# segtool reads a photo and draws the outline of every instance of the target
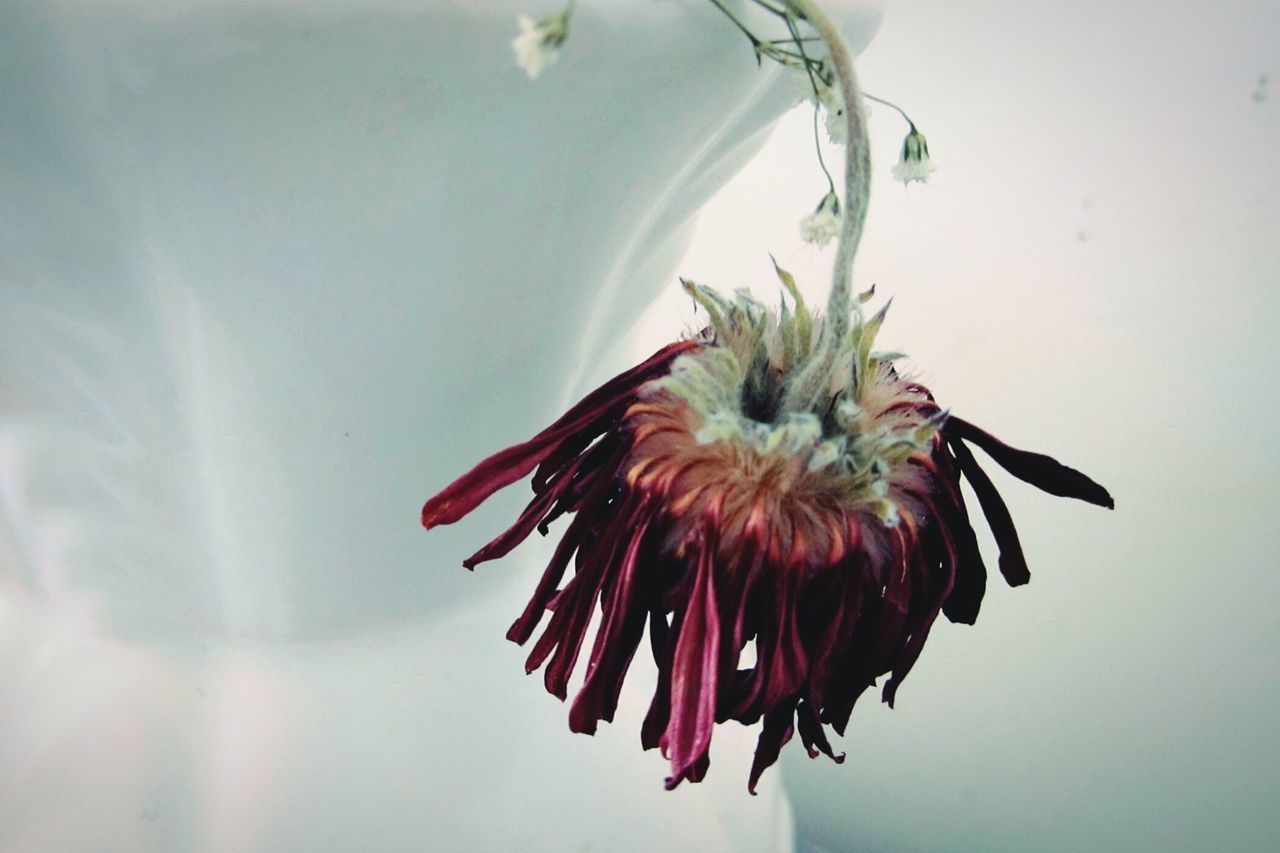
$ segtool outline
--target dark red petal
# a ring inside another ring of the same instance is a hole
[[[587,457],[578,457],[552,481],[549,487],[535,497],[521,514],[514,525],[463,562],[464,567],[471,569],[483,562],[501,558],[522,542],[543,520],[572,483],[574,475]]]
[[[643,635],[645,611],[634,606],[638,556],[650,519],[645,512],[641,517],[638,525],[632,533],[604,607],[604,613],[596,637],[583,686],[575,698],[570,712],[569,723],[571,731],[593,734],[599,719],[611,720],[616,707],[618,692],[637,645]]]
[[[630,542],[630,537],[644,510],[643,505],[615,507],[612,520],[601,536],[585,553],[580,551],[577,572],[561,593],[547,630],[548,634],[558,634],[556,651],[547,667],[544,677],[546,690],[562,700],[566,697],[568,683],[605,582],[616,570],[619,554]]]
[[[907,629],[909,636],[894,661],[891,676],[884,686],[881,699],[893,708],[897,690],[917,661],[927,639],[929,632],[954,584],[956,565],[955,547],[945,526],[938,526],[933,535],[941,541],[941,553],[935,553],[935,548],[927,546],[914,554],[913,573],[921,580],[926,599],[922,609],[914,614]]]
[[[516,620],[507,632],[507,638],[521,645],[528,641],[546,609],[548,609],[570,559],[583,542],[597,520],[596,514],[608,510],[603,498],[612,486],[610,478],[602,478],[594,487],[587,503],[588,507],[576,514],[563,535],[532,597],[521,616]],[[526,665],[526,672],[532,672],[541,662],[540,658],[535,664],[532,657]]]
[[[794,548],[794,524],[784,512],[773,519],[773,524],[761,546],[767,560],[760,580],[772,580],[763,584],[754,579],[750,583],[758,586],[753,599],[744,594],[742,608],[746,612],[753,602],[758,611],[755,615],[758,632],[756,643],[756,663],[734,687],[733,694],[736,701],[728,715],[746,724],[752,723],[777,702],[779,697],[794,691],[802,676],[795,676],[795,650],[791,644],[799,641],[788,627],[794,624],[794,613],[788,601],[792,574],[788,562]],[[798,653],[803,658],[803,648]]]
[[[658,675],[656,688],[641,729],[641,743],[643,749],[648,750],[659,746],[670,717],[671,684],[672,680],[672,662],[674,655],[674,644],[671,640],[673,635],[678,636],[681,628],[679,610],[674,617],[674,624],[669,625],[663,608],[659,605],[650,610],[649,629],[651,648]]]
[[[710,762],[709,753],[703,753],[690,767],[687,773],[681,777],[668,777],[664,782],[665,790],[674,790],[685,778],[692,783],[702,782],[709,768]]]
[[[803,744],[811,759],[816,758],[819,753],[825,754],[838,764],[845,761],[845,753],[835,754],[827,738],[813,705],[803,700],[797,705],[796,712],[797,727]]]
[[[1051,494],[1078,499],[1113,510],[1114,501],[1106,489],[1081,472],[1064,465],[1046,455],[1014,448],[1004,443],[977,427],[952,415],[943,427],[944,434],[950,439],[963,439],[979,446],[999,464],[1015,476]]]
[[[904,614],[908,611],[911,596],[910,551],[914,541],[914,530],[902,531],[911,526],[910,517],[904,513],[898,524],[891,529],[889,538],[892,546],[886,565],[887,575],[885,579],[884,602]]]
[[[958,463],[951,454],[945,442],[939,439],[933,457],[935,481],[942,487],[938,509],[940,521],[949,530],[955,549],[955,576],[952,590],[943,604],[943,612],[951,622],[975,624],[986,589],[987,572],[959,485],[960,471]]]
[[[618,468],[630,450],[617,432],[611,432],[585,452],[580,460],[572,464],[576,467],[572,475],[572,482],[536,527],[542,536],[548,535],[551,523],[564,514],[577,512],[582,506],[589,493],[595,488],[602,478],[614,485],[619,473]],[[535,488],[536,494],[547,487],[544,482],[542,489]]]
[[[809,701],[815,707],[822,707],[824,696],[831,680],[837,662],[851,641],[862,605],[862,587],[857,574],[862,570],[853,559],[862,560],[861,555],[829,570],[838,575],[832,594],[837,601],[836,608],[818,645],[809,674]]]
[[[664,347],[643,363],[615,377],[585,397],[555,422],[530,440],[492,455],[426,502],[422,511],[422,524],[428,528],[457,521],[498,490],[525,476],[564,442],[577,438],[584,432],[598,434],[610,428],[621,416],[641,385],[665,372],[676,357],[701,346],[693,341],[681,341]]]
[[[891,662],[904,643],[908,611],[892,603],[877,588],[864,597],[863,611],[853,637],[837,669],[838,677],[834,678],[827,692],[822,712],[822,719],[832,725],[838,734],[843,735],[855,702],[869,686],[873,686],[877,677],[891,668]]]
[[[1007,507],[994,485],[962,442],[957,440],[950,443],[963,472],[973,488],[999,548],[999,568],[1009,585],[1016,586],[1028,583],[1030,575],[1015,526]]]
[[[732,718],[734,707],[740,699],[737,666],[749,632],[755,629],[750,617],[748,602],[762,572],[766,554],[764,546],[751,536],[741,538],[741,553],[730,571],[722,572],[719,586],[721,635],[720,646],[719,679],[720,688],[717,706],[716,723],[722,723]]]
[[[585,636],[604,577],[605,570],[616,544],[614,537],[593,540],[579,550],[575,562],[575,573],[565,587],[557,592],[547,607],[554,612],[546,628],[535,644],[526,661],[526,671],[530,672],[542,665],[554,651],[554,656],[544,673],[544,683],[548,692],[563,700],[567,695],[567,682]],[[613,530],[617,523],[616,515],[608,530]]]
[[[738,590],[738,596],[726,599],[730,605],[734,605],[732,643],[735,650],[742,649],[746,641],[748,605],[751,596],[764,573],[764,566],[769,546],[768,533],[764,532],[758,541],[750,538],[745,539],[751,554],[750,562],[745,564],[749,566]]]
[[[788,704],[774,709],[765,715],[749,777],[748,790],[754,797],[758,782],[764,770],[776,763],[782,747],[789,741],[793,733],[794,705]]]
[[[685,778],[691,778],[695,765],[707,754],[714,724],[717,690],[718,649],[720,629],[714,579],[716,542],[709,534],[699,545],[697,576],[677,642],[672,667],[671,718],[659,744],[672,763],[672,776],[666,781],[669,789]]]
[[[773,621],[775,636],[768,662],[768,681],[764,696],[764,708],[771,708],[798,690],[808,671],[808,658],[802,643],[796,620],[799,592],[797,588],[800,569],[798,565],[788,565],[778,576],[774,611],[766,622]]]

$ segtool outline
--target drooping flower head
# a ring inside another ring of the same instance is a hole
[[[824,319],[811,315],[788,273],[778,272],[793,301],[775,313],[741,292],[732,300],[691,282],[685,286],[711,317],[700,336],[669,345],[591,394],[532,440],[492,456],[426,503],[421,519],[427,527],[454,522],[498,489],[532,473],[533,499],[515,524],[463,563],[468,567],[505,555],[536,528],[545,535],[560,515],[572,516],[528,605],[507,636],[524,645],[546,620],[526,662],[527,672],[545,666],[546,689],[563,700],[597,608],[601,618],[568,720],[572,731],[590,733],[613,716],[629,665],[647,630],[660,678],[641,732],[644,748],[658,747],[672,765],[667,787],[704,778],[714,726],[729,720],[762,725],[748,787],[752,788],[795,731],[808,751],[841,760],[829,743],[826,726],[842,734],[856,699],[886,673],[882,698],[891,705],[940,611],[956,622],[975,621],[987,577],[959,486],[962,476],[971,483],[1000,547],[1000,570],[1012,585],[1030,578],[1008,511],[968,447],[977,446],[1015,475],[1047,491],[1110,507],[1111,499],[1102,486],[1045,456],[1014,449],[940,408],[924,387],[906,378],[872,344],[886,312],[867,318],[857,309],[813,405],[789,408],[792,386],[821,344]]]
[[[872,348],[888,306],[868,318],[860,307],[872,294],[854,298],[850,271],[868,206],[869,152],[851,54],[817,0],[788,0],[786,16],[809,23],[829,48],[831,92],[838,81],[847,140],[844,197],[848,210],[838,210],[834,189],[816,210],[838,225],[839,241],[826,312],[812,315],[789,273],[777,272],[792,301],[774,312],[740,291],[732,300],[690,281],[684,285],[710,318],[700,335],[674,343],[595,390],[537,436],[487,459],[424,504],[421,521],[428,528],[457,521],[498,490],[531,474],[533,498],[515,524],[463,562],[468,568],[506,555],[536,529],[544,535],[565,515],[554,556],[508,637],[522,645],[536,637],[525,670],[543,668],[546,689],[563,700],[598,610],[599,616],[581,687],[571,704],[569,726],[586,734],[613,717],[630,663],[646,633],[660,678],[640,735],[644,748],[659,748],[672,765],[667,787],[704,778],[714,727],[730,720],[761,727],[749,789],[796,731],[808,752],[841,760],[829,743],[827,727],[842,735],[857,697],[886,674],[882,698],[891,705],[940,612],[958,623],[976,620],[987,577],[959,483],[970,483],[1000,548],[1000,571],[1013,586],[1030,579],[1010,513],[969,447],[975,445],[1016,476],[1047,491],[1111,508],[1110,494],[1086,476],[1043,455],[1015,449],[939,407],[928,390],[899,373],[892,357]],[[903,158],[921,169],[928,150],[914,126]]]

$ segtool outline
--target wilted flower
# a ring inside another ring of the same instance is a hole
[[[899,162],[892,169],[893,177],[907,185],[913,181],[925,182],[933,171],[938,167],[930,160],[926,138],[912,125],[910,130],[904,141]]]
[[[839,233],[841,222],[841,212],[838,197],[834,191],[830,191],[823,198],[813,212],[801,219],[799,226],[801,237],[804,241],[813,243],[820,247],[824,246]]]
[[[569,16],[566,11],[544,18],[535,24],[532,19],[525,15],[520,15],[517,20],[521,31],[511,42],[517,65],[524,70],[530,79],[536,79],[545,67],[552,65],[559,57],[559,50],[567,37]]]
[[[529,673],[545,664],[545,688],[562,699],[598,606],[601,614],[582,686],[570,707],[569,728],[588,734],[613,717],[626,672],[647,628],[660,678],[640,735],[644,749],[658,747],[672,764],[666,787],[704,778],[714,724],[731,720],[762,725],[749,782],[751,790],[795,731],[812,757],[822,752],[839,762],[824,727],[843,734],[856,699],[886,673],[882,699],[891,705],[940,611],[956,622],[975,621],[987,577],[959,484],[962,476],[971,484],[1000,548],[1000,570],[1010,584],[1024,584],[1030,577],[1009,512],[969,448],[977,445],[1012,474],[1049,492],[1111,507],[1109,493],[1086,476],[1041,454],[1014,449],[940,408],[926,388],[904,377],[871,345],[886,312],[867,319],[857,310],[812,408],[786,411],[789,386],[825,342],[824,319],[810,314],[788,273],[778,272],[794,303],[775,313],[741,292],[733,301],[686,281],[688,292],[709,311],[710,325],[699,337],[674,343],[606,383],[529,441],[488,458],[427,502],[421,516],[426,528],[459,520],[497,490],[532,473],[533,499],[512,527],[463,562],[468,568],[504,556],[536,529],[545,535],[559,516],[572,516],[531,599],[506,636],[522,645],[533,637],[545,613],[551,613],[525,664]]]

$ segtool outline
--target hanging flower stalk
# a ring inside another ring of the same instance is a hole
[[[1052,494],[1112,508],[1111,495],[1087,476],[1042,454],[1016,449],[941,408],[926,388],[902,375],[873,345],[888,306],[867,318],[851,291],[849,269],[865,217],[868,163],[856,82],[845,46],[813,0],[796,0],[792,7],[826,41],[846,99],[849,147],[845,192],[851,203],[842,220],[833,286],[825,314],[812,314],[788,272],[776,270],[787,294],[776,313],[741,292],[732,300],[692,281],[683,284],[711,319],[698,337],[673,343],[598,388],[532,439],[488,458],[424,504],[421,520],[427,528],[458,521],[496,491],[530,475],[534,498],[512,526],[463,562],[467,568],[504,556],[530,535],[568,516],[555,551],[527,606],[506,635],[520,645],[533,640],[525,671],[543,668],[546,690],[564,700],[597,610],[601,616],[568,717],[571,730],[589,734],[614,715],[629,666],[646,635],[660,677],[640,734],[643,748],[658,748],[671,765],[667,788],[705,777],[714,725],[732,720],[761,727],[748,787],[751,791],[795,732],[812,758],[822,752],[839,762],[826,729],[843,734],[856,700],[886,674],[881,697],[891,706],[940,612],[955,622],[974,623],[985,591],[986,572],[960,485],[968,480],[999,546],[999,570],[1011,586],[1026,583],[1030,576],[1009,511],[972,451],[976,446],[1013,475]]]

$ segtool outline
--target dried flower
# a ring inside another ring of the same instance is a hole
[[[834,191],[829,191],[823,198],[813,212],[801,219],[799,226],[801,238],[820,247],[824,246],[839,233],[841,222],[841,211],[838,197]]]
[[[525,15],[519,15],[518,22],[520,33],[510,41],[517,65],[522,68],[530,79],[536,79],[544,68],[553,64],[559,59],[559,50],[567,37],[569,16],[568,12],[562,12],[542,19],[535,24],[532,19]]]
[[[660,678],[640,735],[644,749],[658,747],[672,765],[667,788],[705,776],[714,725],[729,720],[762,725],[749,782],[750,790],[796,731],[812,758],[821,752],[838,761],[824,727],[843,733],[857,697],[886,673],[882,699],[891,705],[940,611],[959,623],[975,621],[987,577],[959,484],[967,478],[1000,545],[1000,570],[1014,586],[1030,579],[1017,535],[1004,503],[969,449],[974,444],[1016,476],[1049,492],[1112,507],[1107,491],[1084,475],[1045,456],[1015,449],[940,408],[926,388],[903,377],[872,345],[886,311],[867,319],[856,309],[815,408],[783,412],[787,386],[826,342],[826,322],[808,311],[789,273],[778,272],[794,303],[773,312],[740,292],[732,302],[708,288],[686,282],[687,291],[709,312],[710,326],[697,338],[673,343],[591,393],[535,438],[490,457],[427,502],[421,516],[426,528],[459,520],[497,490],[532,473],[533,499],[512,527],[463,562],[468,567],[506,555],[535,529],[545,534],[560,515],[572,516],[531,599],[506,636],[520,644],[530,641],[545,613],[551,613],[525,664],[529,673],[545,664],[545,688],[562,700],[597,607],[601,612],[582,687],[572,702],[568,726],[585,734],[613,718],[623,680],[647,627]],[[754,662],[741,662],[747,645],[754,646]]]
[[[899,162],[892,169],[893,177],[907,185],[913,181],[925,182],[933,171],[938,167],[930,160],[926,138],[913,126],[904,140]]]
[[[828,138],[831,143],[844,146],[848,140],[848,129],[845,117],[845,104],[839,82],[829,70],[822,66],[808,70],[802,70],[800,79],[804,88],[802,99],[810,101],[821,109]]]

